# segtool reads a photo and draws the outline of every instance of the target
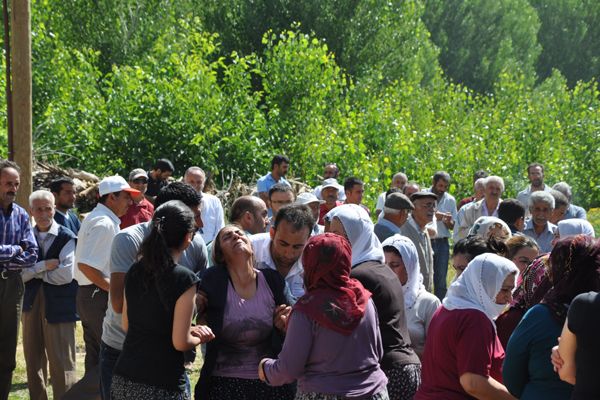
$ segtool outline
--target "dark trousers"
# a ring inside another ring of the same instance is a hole
[[[76,300],[77,304],[77,310],[82,324],[85,347],[85,371],[84,375],[64,396],[63,400],[78,399],[100,399],[100,380],[99,363],[100,347],[102,331],[102,323],[106,312],[108,299],[108,293],[100,289],[94,285],[79,286]]]
[[[114,368],[122,350],[115,349],[103,342],[101,342],[100,355],[100,375],[101,397],[104,400],[111,400],[110,391]]]
[[[13,371],[16,367],[16,352],[24,290],[24,285],[19,271],[2,271],[0,278],[0,400],[7,400],[10,392]]]
[[[444,298],[447,290],[447,285],[446,283],[449,259],[449,245],[448,238],[438,238],[436,239],[431,239],[431,243],[434,254],[433,260],[434,264],[434,294],[441,300]]]

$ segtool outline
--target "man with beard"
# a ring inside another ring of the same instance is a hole
[[[56,211],[53,218],[61,225],[69,229],[77,235],[81,225],[81,223],[77,215],[70,210],[75,206],[76,194],[73,179],[66,177],[62,177],[52,181],[49,188],[55,199]]]
[[[430,237],[426,225],[432,221],[436,210],[437,196],[430,192],[421,191],[412,194],[410,198],[414,206],[414,209],[406,222],[401,228],[401,234],[412,240],[417,250],[421,272],[423,276],[423,283],[427,291],[433,292],[433,280],[434,276],[433,263],[433,251],[431,245]]]
[[[557,226],[549,222],[555,206],[555,201],[551,194],[544,191],[538,191],[531,194],[529,198],[529,210],[531,215],[530,219],[526,221],[525,228],[523,233],[536,241],[540,248],[540,253],[547,253],[551,251],[553,246],[552,242],[554,238]]]
[[[265,268],[277,270],[286,281],[286,286],[291,294],[290,300],[294,302],[304,294],[304,273],[300,258],[305,245],[311,235],[314,224],[314,219],[308,206],[293,204],[280,209],[269,232],[251,236],[252,245],[258,268]]]
[[[542,164],[536,163],[530,163],[527,169],[527,174],[530,185],[526,188],[518,193],[517,198],[522,204],[527,205],[529,204],[529,198],[533,192],[540,191],[545,191],[547,192],[552,188],[544,183],[544,168]],[[526,210],[526,217],[530,215],[529,210]]]
[[[25,209],[14,203],[17,191],[20,184],[20,169],[16,163],[4,159],[0,164],[0,307],[0,399],[4,400],[8,398],[11,386],[12,374],[16,366],[16,350],[24,288],[21,273],[21,269],[33,266],[37,259],[38,247],[29,222],[29,217]]]

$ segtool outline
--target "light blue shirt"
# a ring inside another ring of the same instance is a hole
[[[437,204],[437,209],[438,211],[451,214],[453,220],[456,225],[458,216],[456,202],[455,198],[451,195],[446,192],[438,199]],[[434,238],[448,238],[452,236],[451,232],[441,220],[437,220],[437,234]],[[431,188],[426,191],[433,192]]]
[[[282,183],[287,185],[291,187],[290,183],[282,176],[279,181],[276,181],[273,177],[270,171],[268,174],[258,179],[257,184],[257,191],[260,193],[268,192],[272,186],[276,184],[277,183]]]
[[[549,253],[552,249],[553,245],[552,242],[555,237],[555,233],[557,226],[549,222],[547,222],[545,230],[539,235],[535,232],[533,223],[532,219],[526,220],[525,228],[523,234],[530,237],[536,241],[540,248],[541,253]]]

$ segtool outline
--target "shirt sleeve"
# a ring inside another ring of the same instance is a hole
[[[44,271],[43,278],[44,281],[54,285],[62,285],[70,283],[74,278],[74,264],[75,240],[72,239],[64,245],[59,254],[59,264],[57,268],[51,271]]]
[[[385,193],[381,193],[378,197],[376,205],[376,210],[379,210],[383,211],[385,202]]]
[[[460,331],[457,342],[456,350],[457,358],[457,368],[459,377],[466,373],[472,373],[489,378],[492,365],[492,358],[494,353],[495,335],[494,328],[491,323],[483,313],[472,314],[467,320],[466,327]]]
[[[569,308],[567,322],[568,320],[568,328],[572,333],[576,334],[588,323],[587,319],[589,319],[589,309],[588,305],[592,302],[594,297],[589,293],[584,293],[575,297],[571,304]]]
[[[84,263],[104,273],[104,272],[109,273],[106,269],[110,259],[111,252],[108,250],[114,239],[114,229],[106,223],[99,222],[90,229],[85,238],[80,238],[77,245],[77,263]]]
[[[114,237],[110,253],[110,265],[109,263],[110,273],[124,273],[128,272],[133,263],[136,261],[138,251],[141,244],[138,239],[129,232],[125,231],[120,232]]]
[[[290,316],[288,328],[282,350],[279,355],[277,360],[269,359],[264,363],[264,370],[268,383],[274,386],[278,386],[292,382],[302,375],[308,360],[313,339],[312,330],[312,322],[303,312],[293,311]]]
[[[266,179],[262,178],[260,178],[257,182],[257,192],[259,193],[263,193],[268,192]]]
[[[11,267],[25,268],[33,266],[37,260],[38,246],[31,227],[27,213],[24,213],[19,216],[19,223],[22,234],[18,245],[10,245],[8,257],[0,257],[0,260],[8,261],[8,266]]]

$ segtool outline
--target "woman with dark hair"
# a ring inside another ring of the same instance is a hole
[[[569,399],[573,389],[572,385],[561,381],[554,371],[549,356],[564,323],[571,303],[577,295],[590,291],[598,291],[600,287],[600,277],[597,272],[598,263],[595,239],[582,235],[566,237],[556,243],[549,257],[550,271],[548,277],[551,288],[544,296],[541,303],[533,306],[525,315],[510,338],[506,350],[506,357],[503,372],[505,383],[513,395],[522,399]]]
[[[423,284],[423,279],[420,270],[417,251],[413,241],[399,233],[388,238],[382,243],[386,264],[394,271],[403,287],[404,301],[408,328],[412,347],[420,358],[422,358],[427,332],[433,315],[441,303],[439,299],[431,293],[427,292]]]
[[[388,393],[391,400],[412,399],[419,385],[421,367],[419,358],[411,347],[406,320],[402,285],[395,274],[384,262],[384,253],[380,242],[374,233],[374,226],[369,216],[361,207],[354,204],[346,204],[336,207],[326,215],[330,221],[329,231],[345,238],[349,241],[352,249],[352,265],[351,276],[361,282],[366,289],[370,291],[378,313],[380,330],[382,339],[384,352],[381,362],[381,367],[388,379]]]
[[[511,299],[511,293],[514,288],[518,269],[510,260],[495,254],[485,253],[474,258],[456,281],[451,284],[443,303],[433,316],[428,333],[423,359],[422,383],[414,400],[453,399],[475,399],[514,400],[502,382],[501,370],[504,352],[498,340],[493,321]]]
[[[521,302],[514,302],[514,298],[522,299],[522,294],[523,286],[521,285],[523,278],[523,274],[539,254],[539,248],[536,242],[532,238],[522,235],[516,235],[506,241],[506,245],[508,249],[506,257],[515,263],[520,272],[519,281],[517,284],[518,289],[515,293],[511,307],[497,318],[496,323],[498,336],[504,348],[505,348],[512,333],[526,312],[532,306],[527,307]],[[526,278],[529,280],[529,273]],[[527,285],[531,284],[528,280]]]
[[[477,235],[472,235],[455,242],[451,261],[455,272],[455,280],[459,277],[467,266],[469,262],[479,255],[484,253],[505,254],[506,252],[506,246],[504,243],[493,238],[486,240],[482,237]]]
[[[173,200],[157,208],[152,221],[150,235],[143,241],[140,251],[141,259],[132,266],[125,276],[125,293],[122,316],[124,329],[127,333],[121,354],[115,366],[110,395],[114,399],[189,399],[190,395],[185,391],[186,381],[184,366],[184,352],[214,338],[210,328],[203,326],[191,327],[198,278],[193,272],[177,263],[178,259],[191,242],[196,230],[193,211],[180,201]]]
[[[214,241],[213,255],[214,265],[205,272],[199,288],[206,294],[207,308],[201,311],[200,319],[205,319],[207,324],[215,334],[216,339],[207,344],[206,353],[199,380],[195,388],[196,399],[235,400],[253,399],[278,400],[293,399],[295,391],[292,385],[273,387],[259,380],[257,367],[262,358],[276,356],[281,349],[286,319],[292,309],[287,305],[284,293],[285,281],[278,271],[269,269],[260,270],[255,268],[255,262],[253,250],[250,240],[239,226],[229,225],[221,229]]]
[[[351,265],[351,248],[347,240],[335,234],[327,233],[310,238],[302,255],[306,292],[293,307],[283,348],[277,359],[263,359],[259,366],[259,378],[272,385],[280,385],[298,380],[298,391],[295,400],[332,400],[354,398],[379,400],[388,399],[386,387],[387,379],[378,363],[383,354],[382,342],[378,327],[378,320],[371,294],[359,281],[350,277]]]

